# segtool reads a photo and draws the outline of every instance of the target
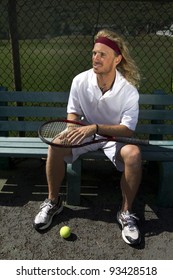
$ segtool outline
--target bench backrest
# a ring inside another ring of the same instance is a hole
[[[66,109],[69,93],[67,92],[16,92],[0,91],[0,134],[7,132],[16,132],[20,131],[29,132],[37,132],[39,126],[45,121],[49,119],[66,118]],[[173,95],[161,94],[140,94],[140,105],[139,122],[137,126],[136,133],[140,136],[146,135],[147,139],[151,134],[153,139],[160,139],[164,135],[173,135]]]
[[[45,121],[49,119],[66,118],[66,108],[68,97],[68,93],[66,92],[18,92],[12,91],[14,92],[0,91],[0,131],[6,131],[11,132],[9,131],[37,132],[39,126]]]
[[[136,131],[139,135],[144,134],[148,136],[146,137],[155,140],[161,140],[168,137],[172,137],[173,133],[173,95],[168,95],[161,91],[156,91],[156,93],[150,94],[140,94],[140,97],[139,104],[140,102],[139,120],[136,130]]]

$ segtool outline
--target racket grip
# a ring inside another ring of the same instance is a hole
[[[141,145],[149,145],[149,140],[140,139],[138,138],[122,137],[116,137],[116,141],[119,142],[128,144]]]

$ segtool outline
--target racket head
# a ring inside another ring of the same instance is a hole
[[[63,120],[57,119],[59,120],[54,120],[48,121],[44,123],[40,126],[38,130],[38,134],[41,140],[47,144],[52,146],[68,148],[77,147],[80,145],[73,145],[68,142],[67,135],[70,130],[84,125],[84,124],[81,123],[76,121],[68,120]]]

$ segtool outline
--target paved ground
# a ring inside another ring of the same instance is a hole
[[[119,207],[121,196],[119,188],[119,180],[120,174],[116,174],[108,163],[105,171],[101,170],[99,164],[89,163],[90,168],[89,170],[87,163],[84,167],[83,182],[81,205],[80,207],[65,206],[63,212],[60,216],[55,218],[50,229],[41,233],[34,230],[32,226],[33,219],[38,210],[40,203],[47,197],[47,189],[44,163],[37,159],[31,160],[15,160],[15,166],[10,170],[0,170],[0,221],[1,225],[0,238],[0,259],[10,260],[27,259],[35,259],[39,260],[46,259],[61,259],[65,260],[70,259],[93,259],[97,260],[102,259],[117,259],[121,260],[142,259],[164,260],[173,259],[173,209],[168,209],[158,208],[155,203],[155,196],[157,185],[157,170],[150,175],[144,165],[142,184],[135,203],[135,211],[140,218],[140,226],[143,238],[140,246],[132,247],[125,244],[121,237],[121,232],[116,221],[116,213]],[[62,225],[69,225],[72,230],[72,237],[68,240],[63,240],[59,235],[59,231]],[[65,194],[66,188],[65,187],[61,190],[65,201]]]

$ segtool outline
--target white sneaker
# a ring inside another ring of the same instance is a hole
[[[139,220],[136,216],[128,211],[124,212],[120,212],[120,210],[117,214],[117,219],[120,224],[122,227],[122,237],[124,241],[128,244],[135,245],[135,244],[139,244],[141,241],[141,236],[138,228],[136,224],[136,220]]]
[[[59,196],[57,204],[53,203],[51,200],[47,199],[40,205],[40,211],[36,216],[34,220],[33,225],[36,230],[43,230],[47,228],[51,225],[53,217],[58,214],[63,210],[62,200],[60,196]]]

